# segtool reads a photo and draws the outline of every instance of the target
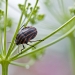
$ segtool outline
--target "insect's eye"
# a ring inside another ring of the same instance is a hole
[[[16,38],[15,42],[17,46],[18,44],[18,40]]]

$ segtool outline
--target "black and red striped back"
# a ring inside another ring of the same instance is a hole
[[[37,31],[35,27],[29,26],[31,27],[26,27],[20,30],[19,33],[18,33],[15,41],[17,45],[22,44],[27,44],[31,39],[35,38],[36,34],[37,36]]]

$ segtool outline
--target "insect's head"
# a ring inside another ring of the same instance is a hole
[[[16,45],[19,45],[19,40],[17,38],[15,41]]]

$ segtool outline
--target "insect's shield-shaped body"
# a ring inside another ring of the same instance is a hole
[[[16,37],[15,43],[17,44],[15,45],[23,44],[27,44],[30,40],[34,39],[37,34],[37,29],[35,27],[29,26],[28,27],[24,27],[20,30],[19,31]]]

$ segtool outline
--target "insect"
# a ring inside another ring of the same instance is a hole
[[[28,27],[24,27],[20,29],[16,37],[15,43],[17,44],[15,45],[19,45],[22,44],[23,45],[23,49],[22,50],[25,48],[24,45],[25,44],[29,45],[28,42],[33,42],[29,40],[31,40],[35,38],[37,34],[37,29],[35,27],[29,26]],[[30,46],[32,46],[31,44]],[[33,47],[34,47],[34,46],[33,45]]]

